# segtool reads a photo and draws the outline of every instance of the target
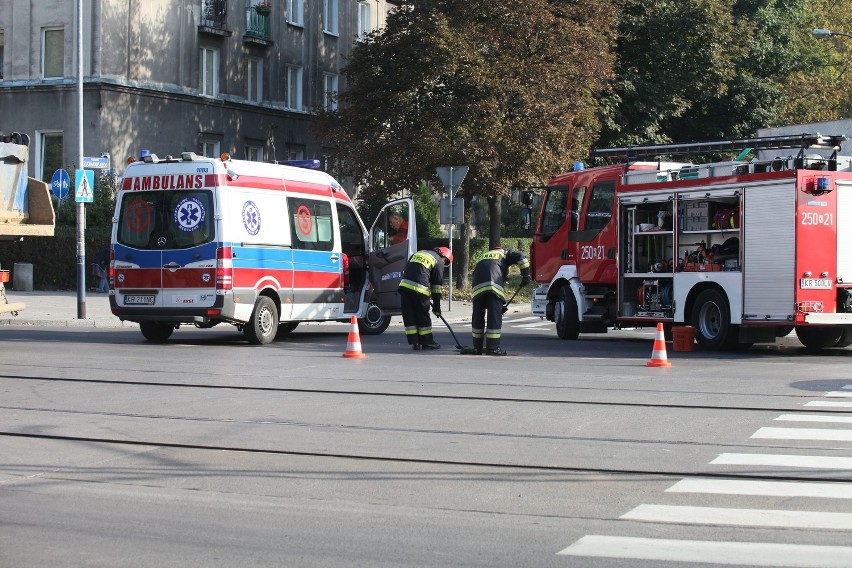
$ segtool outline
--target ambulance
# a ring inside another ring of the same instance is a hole
[[[226,154],[214,159],[186,151],[178,158],[164,157],[145,151],[124,170],[117,197],[111,237],[110,300],[112,313],[124,321],[139,323],[142,335],[150,342],[166,342],[181,325],[207,328],[224,323],[236,326],[251,344],[264,345],[285,337],[302,322],[347,321],[356,316],[362,334],[381,334],[401,308],[397,288],[406,259],[416,251],[416,224],[412,199],[395,200],[384,206],[369,233],[344,188],[328,174],[304,167],[232,159]],[[405,219],[404,234],[395,234],[389,219],[398,215]]]

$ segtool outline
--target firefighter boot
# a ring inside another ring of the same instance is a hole
[[[440,344],[436,343],[431,332],[426,334],[420,335],[419,339],[420,345],[421,350],[435,350],[440,349]]]
[[[480,337],[473,337],[473,350],[472,354],[481,355],[483,352],[483,339],[480,335]]]
[[[487,343],[487,347],[485,351],[485,355],[498,356],[503,356],[508,355],[506,351],[500,348],[500,343],[499,339],[490,339]]]

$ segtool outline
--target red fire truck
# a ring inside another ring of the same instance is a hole
[[[709,350],[744,348],[756,343],[771,343],[795,330],[800,342],[810,348],[846,347],[852,343],[852,169],[850,159],[837,156],[844,137],[808,134],[716,142],[595,150],[596,156],[627,163],[584,169],[580,162],[572,172],[554,177],[545,188],[531,250],[532,275],[538,284],[532,299],[532,313],[555,322],[558,337],[575,340],[581,332],[607,332],[608,328],[693,325],[698,345]],[[737,160],[700,164],[660,161],[659,156],[740,152]],[[757,159],[744,160],[750,152],[759,152]],[[654,156],[658,161],[638,161]]]

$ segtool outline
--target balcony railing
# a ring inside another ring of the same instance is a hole
[[[227,25],[228,5],[228,0],[202,0],[202,6],[200,27],[212,30],[217,30],[228,31]]]
[[[246,11],[246,36],[253,38],[257,38],[268,41],[271,40],[270,23],[270,15],[258,13],[253,7],[248,7]]]

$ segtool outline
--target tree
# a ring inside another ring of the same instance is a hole
[[[459,196],[481,195],[491,199],[507,194],[511,187],[540,184],[579,155],[585,155],[598,132],[599,100],[610,79],[617,4],[590,0],[401,0],[400,7],[388,16],[386,27],[356,46],[344,71],[345,89],[339,94],[340,110],[320,113],[319,132],[333,147],[332,154],[368,197],[387,197],[402,188],[417,188],[422,180],[435,179],[435,167],[462,164],[471,166]],[[499,241],[499,223],[490,234],[492,242]]]
[[[807,54],[814,49],[805,38],[810,32],[804,24],[815,0],[632,0],[619,19],[617,81],[606,105],[605,126],[600,142],[600,146],[677,142],[753,136],[758,128],[775,125],[794,117],[796,105],[787,102],[796,89],[786,85],[801,86],[802,80],[787,80],[798,71],[812,75],[801,67],[814,59]],[[820,3],[838,5],[831,0],[816,0]]]

